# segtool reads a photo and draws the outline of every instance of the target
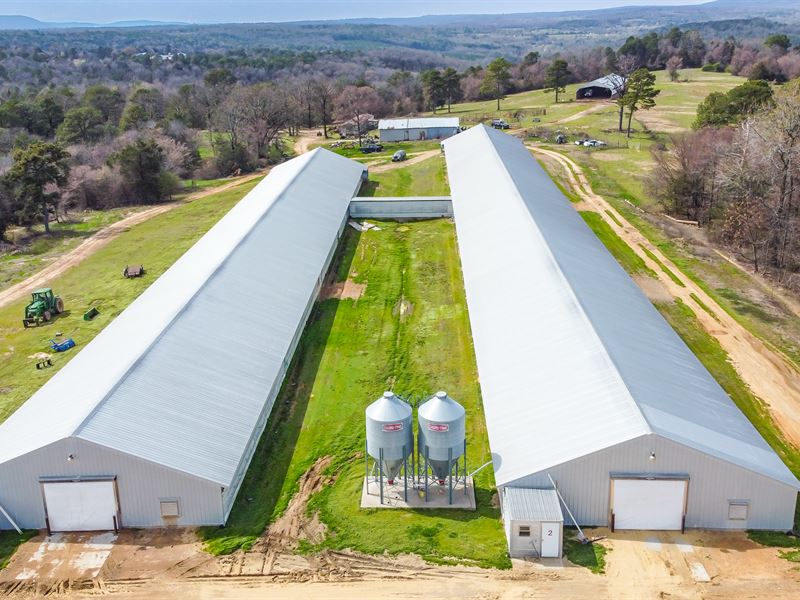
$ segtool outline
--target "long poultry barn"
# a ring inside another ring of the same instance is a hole
[[[444,142],[459,249],[495,475],[501,499],[509,487],[536,496],[556,485],[578,523],[624,529],[678,530],[688,528],[791,530],[799,482],[589,228],[518,139],[479,125]],[[539,554],[537,540],[526,524],[509,532],[510,549],[518,554]],[[502,499],[504,516],[508,519],[508,502]]]
[[[200,240],[0,427],[0,526],[72,531],[169,525],[209,525],[225,523],[346,223],[350,200],[358,190],[364,174],[364,166],[324,150],[316,150],[277,167]]]

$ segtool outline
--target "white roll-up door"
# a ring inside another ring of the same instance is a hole
[[[115,484],[113,480],[96,481],[46,482],[42,484],[47,514],[51,531],[99,531],[115,529],[115,518],[117,511]]]
[[[613,487],[613,500],[614,528],[622,530],[630,529],[651,530],[682,530],[687,485],[687,480],[653,479],[612,479]]]

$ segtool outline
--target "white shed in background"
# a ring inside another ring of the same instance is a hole
[[[410,141],[419,141],[449,138],[459,132],[460,120],[456,117],[430,117],[428,118],[384,119],[379,121],[378,125],[380,141],[385,142]]]
[[[516,557],[556,558],[562,556],[563,534],[563,515],[557,493],[554,489],[540,489],[507,487],[503,488],[501,505],[510,555]]]

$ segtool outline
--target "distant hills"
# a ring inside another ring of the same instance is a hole
[[[281,26],[306,25],[369,25],[423,28],[451,27],[506,28],[515,26],[533,28],[562,27],[571,26],[577,29],[619,25],[646,24],[652,28],[691,22],[701,22],[744,19],[759,17],[794,24],[800,22],[800,0],[714,0],[703,4],[689,5],[631,6],[571,11],[498,14],[431,15],[415,17],[389,18],[357,18],[333,20],[313,20],[275,24]],[[47,30],[73,28],[94,29],[117,28],[147,28],[191,26],[189,22],[169,22],[149,20],[120,21],[108,23],[74,22],[50,22],[20,15],[0,15],[0,30]],[[237,24],[233,22],[212,25]]]
[[[78,28],[116,28],[139,27],[158,27],[163,26],[186,25],[186,23],[172,22],[167,22],[148,20],[140,20],[120,21],[102,24],[98,23],[80,22],[52,22],[42,21],[31,17],[20,15],[0,15],[0,30],[36,30],[55,29]]]

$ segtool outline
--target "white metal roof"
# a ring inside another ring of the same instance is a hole
[[[378,130],[406,129],[450,128],[459,128],[460,121],[458,117],[428,117],[424,118],[385,119],[379,120]]]
[[[555,522],[563,522],[563,515],[557,493],[554,489],[515,488],[510,486],[503,488],[502,502],[504,520],[508,521]]]
[[[577,89],[582,89],[590,87],[601,87],[606,88],[614,92],[619,92],[623,87],[626,78],[617,74],[612,73],[582,85]]]
[[[224,485],[230,485],[271,389],[280,375],[282,364],[358,186],[364,166],[320,148],[277,167],[69,363],[0,426],[0,463],[66,437],[75,436]]]
[[[573,209],[519,139],[484,126],[478,126],[444,141],[457,234],[478,368],[497,483],[501,485],[651,432],[796,487],[800,485],[793,475]]]

